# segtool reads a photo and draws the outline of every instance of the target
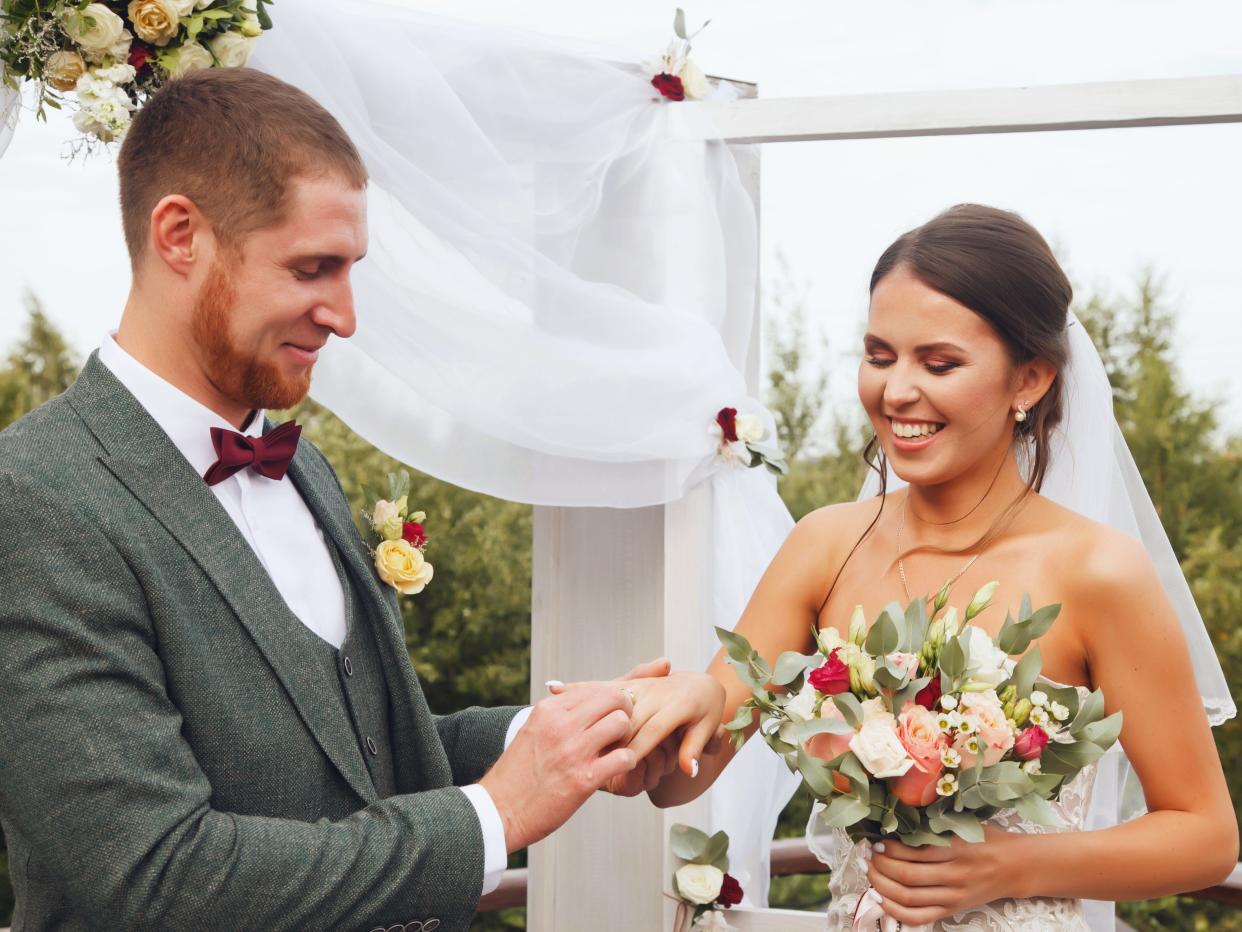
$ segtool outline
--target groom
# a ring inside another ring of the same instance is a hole
[[[366,254],[365,168],[337,121],[302,92],[258,72],[211,70],[171,83],[137,115],[120,154],[121,208],[135,278],[120,326],[89,359],[74,387],[0,434],[0,808],[17,898],[14,930],[154,929],[467,929],[480,895],[496,885],[508,854],[548,835],[604,783],[641,789],[642,765],[629,747],[633,693],[614,684],[585,685],[543,701],[531,711],[475,708],[444,717],[431,714],[410,664],[395,593],[378,578],[332,469],[321,453],[289,428],[275,435],[262,410],[290,407],[306,395],[319,349],[332,337],[348,338],[356,329],[349,270]]]

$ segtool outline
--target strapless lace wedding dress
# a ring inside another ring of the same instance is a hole
[[[1080,900],[1038,897],[1026,899],[1002,899],[976,907],[933,924],[933,932],[1090,932]],[[842,829],[829,829],[822,833],[815,831],[816,819],[814,814],[808,827],[808,839],[813,850],[832,870],[829,886],[832,896],[827,915],[829,932],[850,930],[858,900],[868,890],[867,863],[863,857],[863,842],[853,843]],[[1098,765],[1092,763],[1061,789],[1060,798],[1050,803],[1067,824],[1066,828],[1052,828],[1031,823],[1013,809],[1002,810],[988,821],[1009,831],[1031,834],[1083,830]],[[1079,685],[1080,700],[1091,693]]]

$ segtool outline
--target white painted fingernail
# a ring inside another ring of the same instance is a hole
[[[563,687],[564,683],[561,681],[553,679],[546,682],[545,685],[549,690],[556,688]]]
[[[885,849],[885,844],[882,842],[878,842],[873,845],[873,849],[875,853],[884,853]]]
[[[692,759],[691,776],[692,778],[696,778],[699,772],[700,767],[698,759]]]
[[[882,904],[884,900],[882,896],[874,887],[868,889],[867,895],[878,904]]]

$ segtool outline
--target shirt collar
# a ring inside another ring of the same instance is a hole
[[[218,458],[211,440],[211,428],[215,427],[236,432],[236,428],[220,416],[150,370],[123,349],[115,340],[115,333],[108,333],[100,346],[98,358],[147,411],[199,475],[203,475]],[[249,436],[259,436],[263,434],[264,410],[254,411],[243,433]]]

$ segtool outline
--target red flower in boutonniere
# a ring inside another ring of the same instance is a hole
[[[428,537],[421,523],[411,521],[407,521],[403,523],[402,535],[403,539],[416,549],[422,549],[427,543]]]

